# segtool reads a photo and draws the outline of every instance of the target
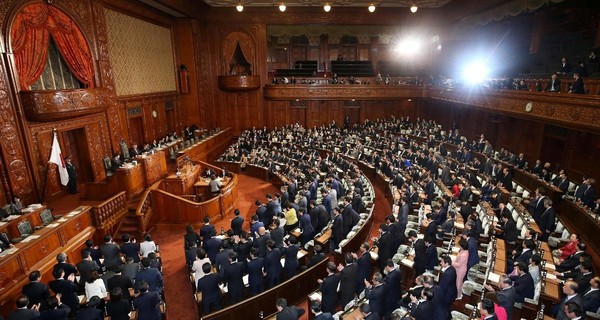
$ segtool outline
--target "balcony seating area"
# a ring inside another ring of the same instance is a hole
[[[374,76],[375,74],[372,63],[371,61],[331,61],[331,72],[340,76],[344,76],[365,77]]]

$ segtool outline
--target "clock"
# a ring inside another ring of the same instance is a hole
[[[157,118],[158,114],[157,111],[153,110],[155,111],[152,111],[152,117]]]
[[[531,112],[533,108],[533,104],[532,102],[528,102],[525,107],[525,111],[527,112]]]

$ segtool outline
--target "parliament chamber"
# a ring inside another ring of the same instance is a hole
[[[595,189],[600,170],[600,2],[589,0],[274,1],[153,0],[3,0],[0,9],[0,319],[231,319],[557,319],[600,318],[600,201]],[[516,291],[508,303],[503,293]]]

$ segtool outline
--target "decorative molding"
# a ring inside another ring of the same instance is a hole
[[[103,112],[112,104],[111,99],[112,97],[108,89],[102,88],[91,88],[89,89],[57,90],[47,91],[21,91],[20,94],[22,103],[26,116],[29,121],[43,122],[60,120],[96,113]]]
[[[268,100],[293,100],[297,99],[308,100],[394,100],[405,98],[412,98],[423,97],[424,93],[424,88],[419,86],[370,85],[351,85],[266,85],[264,88],[264,97]]]
[[[260,88],[260,76],[219,76],[218,79],[219,84],[219,88],[226,91],[245,91],[256,90]]]

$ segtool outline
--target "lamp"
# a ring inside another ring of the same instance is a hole
[[[368,8],[369,12],[373,13],[374,12],[376,8],[374,4],[371,4]]]
[[[286,5],[282,2],[279,6],[279,10],[282,12],[285,12],[286,8]]]
[[[325,12],[329,12],[331,9],[331,5],[330,7],[329,3],[326,3],[323,8]]]
[[[238,12],[242,12],[244,8],[242,4],[240,2],[236,7],[236,8]]]
[[[413,4],[410,8],[410,10],[412,13],[416,13],[418,9],[419,8],[415,5],[417,4]]]

